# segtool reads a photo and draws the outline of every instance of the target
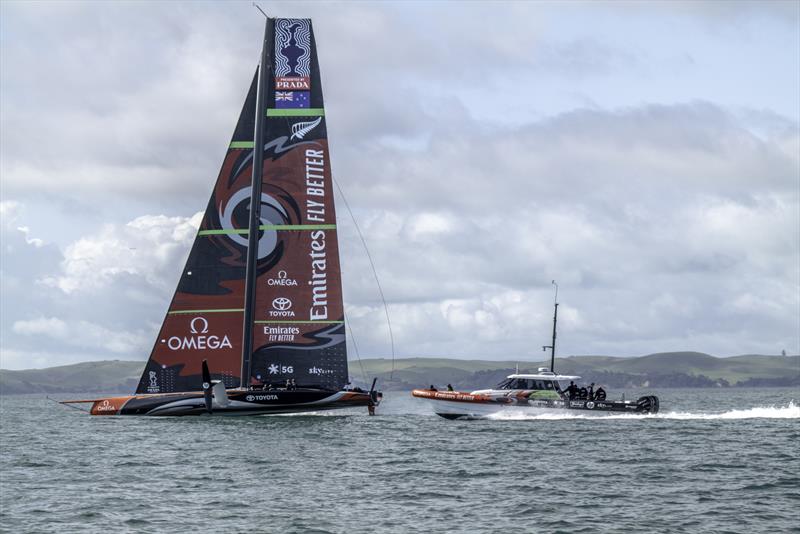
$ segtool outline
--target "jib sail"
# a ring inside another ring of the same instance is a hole
[[[207,359],[213,378],[223,380],[227,387],[284,382],[291,378],[299,385],[338,389],[348,380],[341,282],[332,185],[321,85],[311,21],[307,19],[271,19],[269,81],[266,88],[263,156],[257,254],[254,258],[255,296],[252,312],[245,315],[245,286],[258,76],[254,77],[202,223],[172,301],[139,384],[136,393],[160,393],[198,390],[201,385],[201,361]],[[244,316],[252,314],[252,349],[243,353]],[[241,384],[243,361],[250,384]]]

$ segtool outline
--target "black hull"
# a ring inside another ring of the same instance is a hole
[[[528,407],[547,410],[566,410],[590,413],[621,413],[644,414],[656,414],[660,407],[658,396],[645,396],[639,398],[636,402],[626,401],[596,400],[530,400],[524,403],[504,404],[498,406],[497,412],[501,412],[506,408],[521,408]],[[464,402],[465,413],[443,412],[436,411],[439,416],[449,420],[466,419],[481,419],[487,415],[468,411],[470,402]],[[484,406],[490,403],[479,403]]]
[[[374,401],[368,392],[336,391],[318,389],[302,388],[294,390],[228,390],[226,402],[222,404],[213,401],[210,412],[207,408],[203,392],[193,392],[152,395],[139,395],[95,400],[90,411],[92,415],[161,416],[243,416],[299,413],[359,407],[368,407],[378,405],[379,393]]]
[[[630,413],[657,413],[660,407],[658,397],[654,396],[645,396],[639,398],[636,403],[632,403],[623,401],[597,400],[570,400],[566,407],[571,410],[578,410],[607,412]]]

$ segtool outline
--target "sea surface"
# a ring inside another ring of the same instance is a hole
[[[368,417],[365,410],[295,416],[163,418],[95,417],[53,403],[42,396],[0,396],[0,531],[12,533],[239,532],[310,533],[344,532],[387,533],[422,531],[463,532],[670,532],[800,532],[800,389],[672,389],[647,391],[661,398],[661,414],[645,416],[623,415],[598,419],[580,415],[514,416],[474,421],[450,421],[436,417],[423,402],[401,392],[388,392],[377,416]],[[646,393],[629,390],[628,399]]]

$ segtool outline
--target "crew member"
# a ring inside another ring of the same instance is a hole
[[[593,400],[594,398],[594,383],[591,383],[588,389],[588,398],[589,400]]]
[[[433,386],[435,385],[430,385],[430,391],[435,391],[433,392],[439,391]]]
[[[447,390],[451,392],[455,390],[454,389],[452,385],[448,383],[447,386]]]
[[[598,387],[597,391],[595,393],[595,398],[598,400],[605,400],[606,398],[606,394],[605,390],[601,387]]]
[[[570,385],[566,388],[566,392],[569,398],[569,399],[573,399],[576,395],[578,390],[578,388],[574,383],[573,381],[570,381]]]

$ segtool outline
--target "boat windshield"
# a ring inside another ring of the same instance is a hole
[[[552,380],[548,380],[530,379],[520,378],[510,378],[503,381],[495,387],[496,389],[519,390],[554,390],[555,388]]]

